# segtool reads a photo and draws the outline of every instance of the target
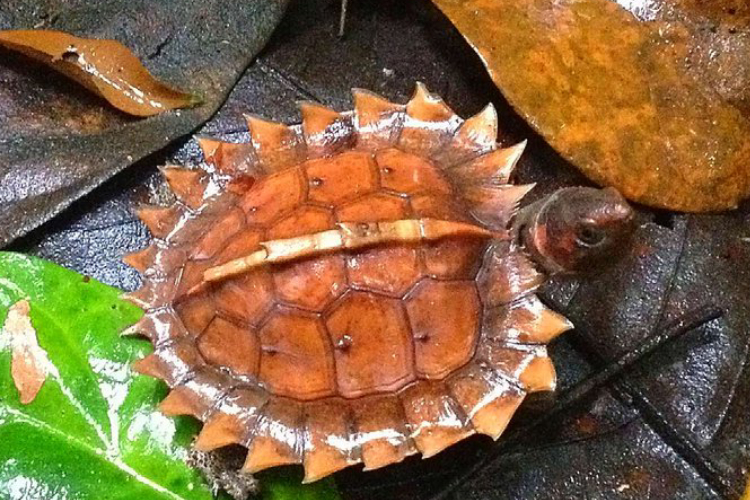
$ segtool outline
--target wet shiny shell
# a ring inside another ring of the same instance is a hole
[[[194,169],[167,167],[163,171],[179,202],[170,207],[144,207],[139,214],[154,234],[155,244],[125,259],[144,275],[144,287],[127,297],[147,310],[145,317],[127,332],[145,335],[153,341],[156,352],[136,364],[138,371],[163,379],[173,389],[160,407],[167,415],[190,414],[206,423],[195,445],[204,451],[235,443],[249,448],[245,468],[251,472],[282,464],[303,463],[308,482],[360,461],[368,470],[396,462],[417,451],[428,457],[476,431],[497,438],[527,393],[554,388],[554,372],[544,345],[570,326],[564,318],[545,308],[533,293],[544,278],[507,234],[508,224],[520,200],[530,187],[507,183],[524,144],[502,149],[496,143],[496,114],[491,106],[466,122],[420,84],[407,106],[396,105],[366,91],[354,91],[355,111],[343,115],[316,104],[302,104],[303,125],[292,127],[248,117],[252,142],[238,145],[201,138],[207,165]],[[456,233],[432,238],[405,239],[352,248],[339,248],[277,262],[266,262],[224,279],[206,283],[206,272],[258,251],[270,242],[295,241],[348,225],[431,220],[452,227],[475,226],[491,238]]]

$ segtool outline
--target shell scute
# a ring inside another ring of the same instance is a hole
[[[413,364],[413,349],[409,327],[403,308],[399,300],[380,297],[364,292],[350,292],[337,303],[325,322],[333,344],[339,395],[349,398],[357,397],[367,394],[398,389],[414,379]],[[390,356],[382,356],[383,351],[389,352]]]
[[[207,230],[205,234],[195,245],[189,255],[190,258],[197,260],[206,259],[212,257],[222,249],[223,249],[230,240],[245,227],[246,222],[244,212],[236,207],[232,207],[225,216],[217,221]]]
[[[273,273],[274,285],[278,298],[288,304],[310,310],[319,311],[341,294],[346,289],[346,269],[344,259],[341,255],[326,255],[321,257],[302,260],[276,266]],[[332,210],[314,206],[303,206],[272,226],[266,236],[270,239],[283,239],[326,230],[335,226]]]
[[[402,461],[406,457],[417,452],[406,422],[404,410],[399,399],[391,396],[370,396],[361,399],[353,408],[355,426],[357,430],[357,437],[365,470],[371,470]]]
[[[378,178],[371,154],[362,152],[344,152],[332,158],[324,158],[308,161],[304,165],[309,185],[309,200],[329,205],[338,205],[345,200],[349,200],[373,191],[378,187]]]
[[[382,186],[386,188],[401,194],[413,194],[419,192],[425,192],[433,194],[443,193],[449,196],[452,192],[451,185],[436,168],[422,157],[404,152],[398,149],[392,148],[376,153],[375,158],[380,173]]]
[[[216,316],[197,339],[197,347],[205,361],[213,366],[223,366],[229,368],[235,373],[245,376],[257,376],[260,359],[260,343],[256,332],[253,328],[239,325],[226,319]]]
[[[318,258],[302,260],[288,264],[279,265],[273,274],[274,284],[278,298],[287,304],[313,311],[320,311],[342,294],[347,288],[346,276],[347,276],[345,260],[341,255],[326,255]]]
[[[483,241],[469,241],[456,238],[447,238],[433,242],[427,242],[422,249],[425,269],[427,274],[432,277],[442,279],[474,279],[481,263],[481,258],[487,243]]]
[[[408,216],[409,210],[408,201],[395,195],[380,192],[364,196],[354,201],[344,204],[336,209],[336,216],[338,221],[343,222],[375,222],[404,219]]]
[[[259,330],[259,337],[261,345],[260,380],[274,394],[306,400],[335,395],[336,381],[332,349],[325,327],[318,316],[287,308],[277,308]]]
[[[303,432],[304,428],[304,413],[302,405],[285,398],[272,397],[264,407],[259,415],[255,424],[255,431],[248,442],[249,450],[243,469],[249,472],[256,472],[270,467],[302,463],[302,457],[304,446]]]
[[[525,392],[487,366],[483,367],[476,363],[471,363],[450,377],[448,384],[452,394],[459,403],[471,422],[476,431],[488,435],[494,439],[498,438],[506,428],[512,416],[525,397]]]
[[[418,281],[422,274],[419,253],[415,247],[411,246],[389,246],[381,248],[371,248],[349,256],[347,260],[347,270],[350,282],[355,288],[377,292],[400,298]]]
[[[259,179],[255,184],[242,198],[239,205],[246,215],[248,223],[261,225],[269,223],[283,214],[289,212],[301,203],[306,195],[306,188],[304,178],[299,168],[290,168],[275,174]]]
[[[201,334],[213,319],[216,313],[215,308],[213,303],[200,296],[192,296],[180,301],[173,306],[179,316],[186,330],[191,336],[196,337]]]
[[[212,292],[214,304],[217,310],[226,317],[249,325],[256,326],[260,323],[274,303],[274,297],[273,278],[268,270],[261,269],[227,281],[218,285]]]
[[[199,451],[208,451],[232,444],[246,444],[255,429],[258,419],[270,397],[264,390],[244,387],[232,389],[216,406],[215,410],[206,418],[205,423],[194,444]]]
[[[416,446],[424,457],[430,457],[474,433],[474,430],[457,402],[451,397],[442,381],[440,382],[425,382],[413,385],[405,389],[400,396],[403,404],[406,418],[410,425],[412,430],[411,436]]]
[[[304,483],[309,483],[356,463],[356,446],[351,431],[351,419],[349,405],[335,400],[312,403],[305,407],[305,444],[303,462],[305,473]]]
[[[326,208],[310,205],[302,205],[294,211],[276,222],[268,229],[266,239],[283,239],[312,233],[332,228],[335,223],[332,211]]]
[[[405,302],[415,346],[415,365],[418,374],[427,379],[441,379],[469,361],[473,355],[480,321],[476,311],[481,310],[481,305],[474,281],[438,281],[426,279],[418,284]]]

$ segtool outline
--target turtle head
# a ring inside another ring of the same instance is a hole
[[[613,263],[626,253],[635,229],[635,213],[619,192],[612,188],[598,189],[586,187],[573,187],[559,190],[548,197],[528,207],[528,212],[520,217],[522,226],[521,237],[527,249],[539,264],[549,273],[574,273],[597,269]]]

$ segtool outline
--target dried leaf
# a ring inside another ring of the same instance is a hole
[[[47,373],[48,357],[43,348],[39,345],[34,327],[29,316],[30,308],[28,300],[22,299],[11,306],[1,332],[5,338],[4,341],[9,343],[11,352],[11,376],[19,393],[21,404],[29,404],[35,399],[46,379]]]
[[[688,211],[707,211],[733,208],[750,193],[750,108],[747,94],[750,81],[750,25],[745,7],[743,17],[725,1],[721,9],[713,3],[682,0],[658,0],[651,2],[619,1],[634,11],[635,15],[611,0],[434,0],[479,54],[496,84],[514,106],[555,148],[598,184],[615,186],[631,199],[651,206]]]
[[[201,102],[196,96],[173,88],[154,78],[135,55],[126,47],[118,41],[79,38],[64,32],[45,30],[9,30],[0,32],[0,45],[27,55],[44,63],[75,80],[108,101],[117,108],[126,113],[137,116],[151,116],[168,110],[190,106]]]

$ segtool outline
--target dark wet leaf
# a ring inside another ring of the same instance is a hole
[[[687,211],[710,211],[734,208],[750,193],[750,99],[750,25],[747,4],[732,1],[704,2],[689,0],[660,0],[644,2],[601,0],[434,0],[481,56],[491,76],[508,100],[551,145],[596,183],[615,186],[630,199],[650,206]]]
[[[172,1],[97,0],[84,2],[19,0],[0,2],[0,29],[28,29],[37,27],[65,31],[81,37],[118,40],[133,50],[135,56],[144,61],[157,79],[190,90],[203,97],[204,104],[195,108],[170,111],[145,119],[136,120],[112,109],[105,103],[43,65],[30,63],[27,57],[0,48],[0,246],[36,227],[124,168],[189,133],[214,113],[252,58],[264,45],[283,12],[287,0],[250,0],[238,2],[215,0],[192,0],[181,2],[178,9]]]
[[[727,488],[729,500],[740,497],[750,461],[750,379],[747,375],[747,296],[750,259],[750,205],[726,215],[677,215],[671,212],[643,210],[638,253],[619,268],[581,282],[561,280],[548,287],[546,301],[569,314],[579,328],[561,337],[552,349],[561,391],[578,382],[664,324],[706,302],[722,307],[726,314],[645,361],[639,370],[626,373],[622,382],[604,388],[508,448],[479,475],[467,480],[448,497],[463,500],[566,500],[570,498],[657,500],[722,498],[717,488]],[[296,0],[268,48],[248,70],[220,112],[199,131],[234,141],[246,140],[243,111],[290,122],[298,119],[295,100],[317,100],[342,110],[351,106],[349,88],[365,86],[404,103],[417,80],[423,81],[465,117],[482,109],[489,99],[499,110],[502,141],[508,144],[530,139],[518,170],[521,182],[537,182],[532,199],[564,185],[585,184],[586,180],[526,125],[505,101],[470,48],[445,18],[428,0],[410,1],[350,2],[346,37],[337,38],[339,0]],[[138,275],[119,261],[123,253],[145,247],[149,235],[131,212],[136,203],[167,201],[154,160],[129,177],[119,177],[17,247],[131,290],[138,286]],[[472,438],[428,460],[412,458],[399,465],[365,473],[355,467],[335,477],[345,500],[435,500],[481,457],[497,448],[489,439]],[[523,406],[508,432],[545,413],[547,400]],[[201,160],[196,142],[190,140],[172,159],[188,165]],[[580,346],[588,346],[600,360],[587,354]]]
[[[8,30],[0,32],[0,46],[19,52],[42,62],[54,69],[70,77],[108,101],[116,108],[126,113],[137,116],[150,116],[174,109],[188,107],[199,103],[198,97],[173,88],[154,78],[129,49],[117,41],[112,40],[83,39],[63,32],[48,30]]]

